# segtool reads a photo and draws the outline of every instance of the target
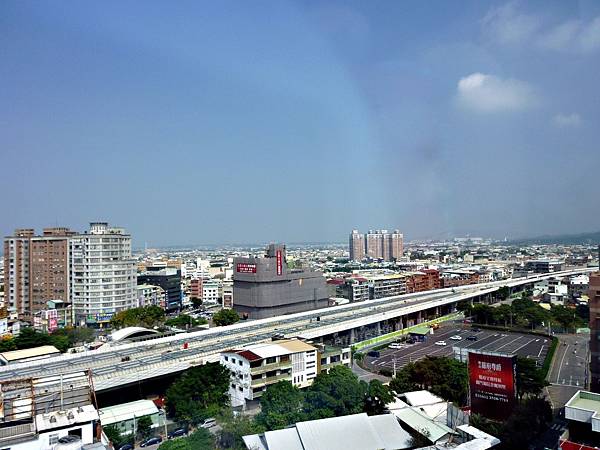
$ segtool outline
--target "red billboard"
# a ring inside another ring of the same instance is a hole
[[[282,258],[282,252],[281,250],[277,250],[276,254],[277,270],[277,275],[282,275],[282,267],[283,263]]]
[[[256,273],[256,264],[242,263],[238,263],[236,269],[238,273]]]
[[[489,418],[499,420],[504,420],[510,415],[516,403],[516,356],[511,356],[471,351],[468,359],[471,411]]]

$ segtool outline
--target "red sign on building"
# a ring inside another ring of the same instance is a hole
[[[240,263],[238,263],[236,269],[238,273],[256,273],[256,264]]]
[[[282,265],[283,263],[282,258],[282,254],[281,250],[277,250],[276,254],[277,268],[277,275],[282,275]]]
[[[468,362],[471,406],[471,411],[496,420],[504,420],[510,415],[516,403],[516,387],[515,383],[516,373],[516,356],[509,356],[486,353],[469,352],[469,358]]]

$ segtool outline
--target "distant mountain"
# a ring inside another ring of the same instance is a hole
[[[589,244],[600,244],[600,231],[596,232],[574,234],[562,235],[549,235],[537,237],[519,239],[510,241],[507,243],[514,245],[524,245],[547,244],[561,244],[566,245]]]

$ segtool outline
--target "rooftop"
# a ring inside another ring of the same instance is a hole
[[[135,417],[140,417],[158,413],[158,409],[152,400],[139,400],[137,401],[131,402],[103,408],[99,409],[99,418],[103,426],[133,419]]]
[[[46,345],[27,349],[10,351],[6,352],[0,353],[0,357],[4,358],[8,362],[16,361],[18,360],[36,357],[45,356],[61,353],[56,347],[49,345]]]

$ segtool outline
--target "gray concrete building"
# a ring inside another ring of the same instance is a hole
[[[280,244],[272,244],[268,246],[264,257],[240,257],[234,259],[233,287],[234,309],[244,318],[258,319],[322,308],[328,305],[328,293],[325,279],[322,273],[308,268],[288,268],[286,256],[285,246]]]

